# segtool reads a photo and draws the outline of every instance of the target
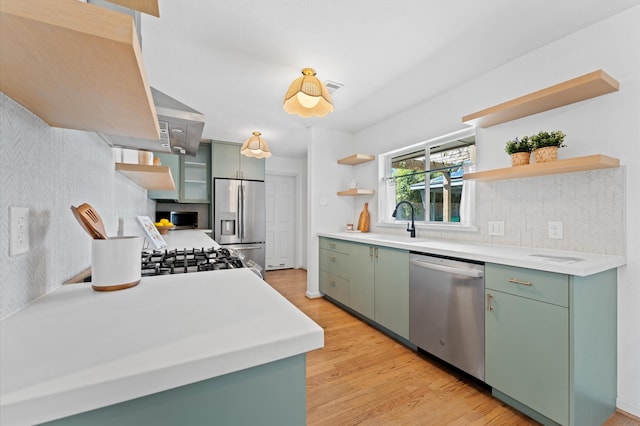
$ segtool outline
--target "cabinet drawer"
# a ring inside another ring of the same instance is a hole
[[[319,286],[321,292],[326,295],[346,305],[349,305],[349,281],[345,279],[321,270],[319,275],[320,279]]]
[[[491,289],[519,296],[554,304],[561,306],[568,307],[569,291],[568,287],[569,281],[568,276],[564,274],[555,273],[495,264],[485,264],[485,288]]]
[[[320,248],[334,251],[346,254],[350,254],[349,247],[351,243],[343,241],[333,239],[325,238],[320,238]]]
[[[319,269],[341,277],[349,280],[349,256],[345,254],[325,249],[320,249],[320,256]]]

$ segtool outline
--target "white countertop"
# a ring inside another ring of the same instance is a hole
[[[396,248],[418,252],[454,257],[484,262],[501,264],[579,276],[586,276],[622,266],[626,264],[626,257],[594,254],[590,253],[574,252],[485,244],[461,241],[412,238],[390,234],[382,234],[347,232],[320,232],[319,236],[339,239],[356,242]]]
[[[116,292],[96,292],[87,284],[65,285],[36,300],[25,308],[0,322],[0,424],[6,425],[38,423],[87,411],[303,353],[324,346],[323,330],[315,323],[248,269],[236,269],[178,275],[145,277],[138,286]],[[174,233],[172,243],[179,241],[180,234]]]

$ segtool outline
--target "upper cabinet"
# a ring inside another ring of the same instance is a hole
[[[172,175],[177,177],[175,189],[171,190],[151,191],[148,192],[148,197],[152,199],[161,200],[170,200],[182,203],[209,203],[211,188],[210,184],[211,178],[211,144],[202,142],[200,145],[196,156],[188,156],[172,154],[156,153],[155,156],[158,157],[163,165],[169,166]]]
[[[474,125],[478,127],[485,128],[574,103],[619,90],[619,83],[601,69],[581,76],[517,98],[463,117],[462,121],[466,124]]]
[[[160,138],[160,130],[132,17],[127,15],[75,0],[61,0],[53,2],[36,0],[1,0],[0,5],[0,67],[2,74],[0,90],[52,126],[156,140]]]
[[[265,179],[265,159],[251,158],[240,154],[241,145],[232,143],[222,142],[212,142],[212,173],[213,177],[237,179],[257,180],[261,181]]]
[[[211,161],[211,143],[201,143],[199,147],[196,157],[185,156],[181,156],[181,184],[180,201],[184,203],[210,203]]]

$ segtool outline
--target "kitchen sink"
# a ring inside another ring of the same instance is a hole
[[[530,257],[534,257],[535,259],[543,262],[558,263],[574,263],[579,262],[585,259],[575,257],[563,256],[559,256],[544,254],[531,254]]]
[[[391,242],[395,242],[407,244],[411,244],[427,242],[429,240],[422,238],[411,238],[408,236],[392,234],[380,234],[362,233],[357,234],[358,238],[366,239],[372,241]]]

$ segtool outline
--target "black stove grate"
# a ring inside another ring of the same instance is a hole
[[[224,248],[214,249],[215,248],[185,249],[178,250],[156,250],[143,252],[141,262],[141,276],[148,276],[185,273],[229,269],[243,268],[245,265],[239,257],[232,255],[228,249]]]

